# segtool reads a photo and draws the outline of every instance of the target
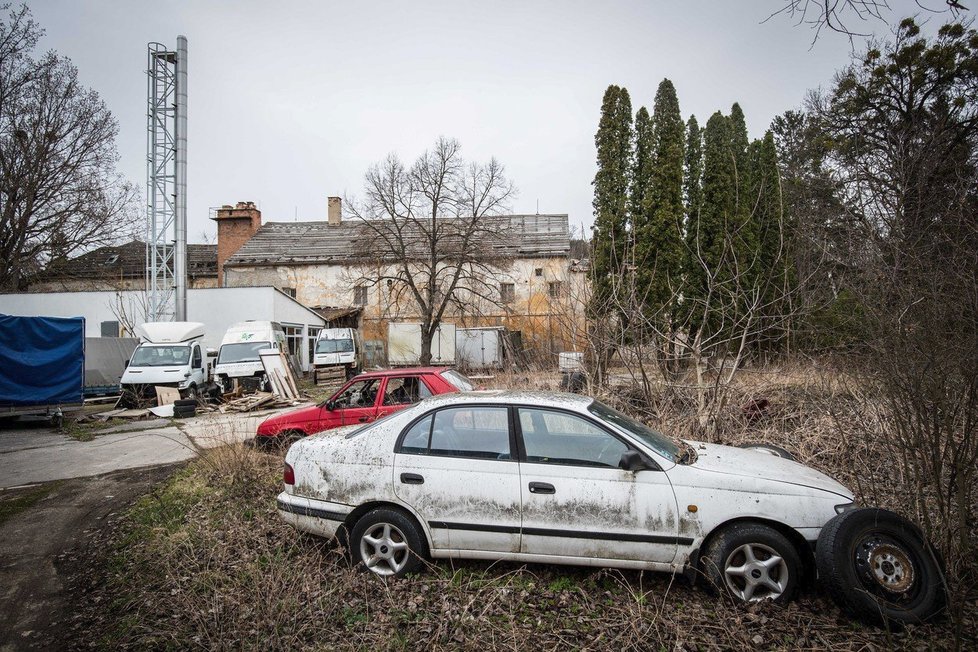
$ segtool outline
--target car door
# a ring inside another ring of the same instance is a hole
[[[672,562],[677,552],[678,516],[675,496],[665,472],[648,470],[632,472],[617,467],[622,453],[632,448],[627,442],[582,415],[565,411],[532,407],[518,407],[515,422],[521,446],[522,553],[572,558],[602,558],[662,562]]]
[[[395,452],[393,483],[396,496],[415,510],[430,528],[433,548],[464,551],[519,552],[520,546],[520,468],[511,450],[513,445],[508,407],[466,405],[440,409],[416,421],[405,430]]]
[[[377,408],[380,397],[381,383],[382,378],[368,378],[351,382],[329,400],[321,412],[320,430],[325,430],[345,425],[361,424],[371,422],[377,418]]]

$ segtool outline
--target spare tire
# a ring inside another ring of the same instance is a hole
[[[793,461],[797,461],[794,455],[782,447],[776,445],[764,443],[747,443],[736,446],[739,448],[754,450]]]
[[[173,418],[187,418],[196,416],[196,408],[192,406],[175,406],[173,412]]]
[[[195,399],[178,399],[173,402],[174,408],[185,407],[192,407],[196,408],[199,402]]]
[[[880,626],[927,622],[942,613],[947,603],[947,597],[942,565],[937,553],[914,524],[896,513],[878,508],[862,508],[845,512],[831,519],[822,529],[816,547],[816,562],[819,581],[839,607],[849,616]]]

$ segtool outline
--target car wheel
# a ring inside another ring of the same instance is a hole
[[[411,518],[397,510],[389,508],[378,508],[369,512],[358,520],[354,526],[350,538],[350,547],[354,557],[354,563],[362,563],[365,569],[381,576],[391,576],[402,577],[407,574],[418,570],[428,554],[427,544],[422,534]]]
[[[705,550],[702,562],[704,574],[716,590],[727,593],[739,601],[754,602],[769,599],[782,604],[790,601],[796,593],[801,581],[803,572],[801,560],[797,549],[783,534],[768,526],[757,523],[738,523],[727,527],[711,539]]]
[[[757,451],[793,461],[797,461],[794,455],[782,447],[776,445],[764,443],[749,443],[737,445],[740,448]]]
[[[184,398],[188,400],[192,400],[197,401],[197,387],[195,384],[191,384],[185,391]]]
[[[816,563],[820,582],[839,607],[850,616],[877,625],[915,623],[930,620],[943,611],[947,598],[941,564],[936,554],[915,525],[896,513],[876,508],[863,508],[848,511],[836,516],[823,527],[816,548]]]

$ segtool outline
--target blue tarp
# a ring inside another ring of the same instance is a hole
[[[83,318],[19,317],[0,314],[0,405],[46,405],[83,402],[85,322]]]

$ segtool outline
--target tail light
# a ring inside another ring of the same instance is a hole
[[[294,469],[287,463],[285,463],[283,476],[284,484],[289,485],[295,485],[295,480]]]

